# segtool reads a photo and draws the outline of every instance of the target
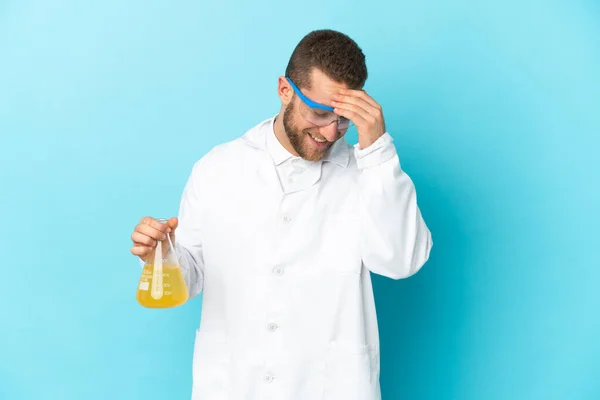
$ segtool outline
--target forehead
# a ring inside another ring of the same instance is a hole
[[[341,89],[348,89],[347,85],[335,81],[330,78],[321,71],[315,68],[311,71],[310,78],[310,83],[311,81],[310,89],[303,88],[302,91],[307,97],[316,102],[329,106],[331,106],[331,96],[336,93]]]

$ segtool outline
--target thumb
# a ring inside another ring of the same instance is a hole
[[[173,234],[176,229],[178,225],[178,218],[174,217],[167,221],[167,225],[171,228],[171,233]]]

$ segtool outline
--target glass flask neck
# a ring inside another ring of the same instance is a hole
[[[162,254],[163,259],[168,252],[173,252],[175,255],[175,248],[174,244],[171,239],[171,234],[167,233],[166,235],[167,241],[166,243],[159,242],[155,250],[155,256],[157,255],[161,255],[161,252]],[[156,220],[159,222],[166,225],[169,220],[169,218],[157,218]],[[161,251],[158,251],[160,247]]]

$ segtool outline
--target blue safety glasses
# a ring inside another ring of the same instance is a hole
[[[292,87],[294,91],[302,101],[299,106],[299,110],[302,117],[313,125],[321,127],[327,126],[337,121],[337,126],[338,130],[346,130],[350,125],[350,120],[344,117],[339,116],[333,112],[334,108],[322,104],[314,101],[305,96],[288,76],[286,78]]]

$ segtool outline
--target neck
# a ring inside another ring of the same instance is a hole
[[[283,120],[283,110],[277,115],[274,124],[274,132],[276,137],[285,149],[293,155],[298,156],[297,152],[293,148],[285,131]]]

